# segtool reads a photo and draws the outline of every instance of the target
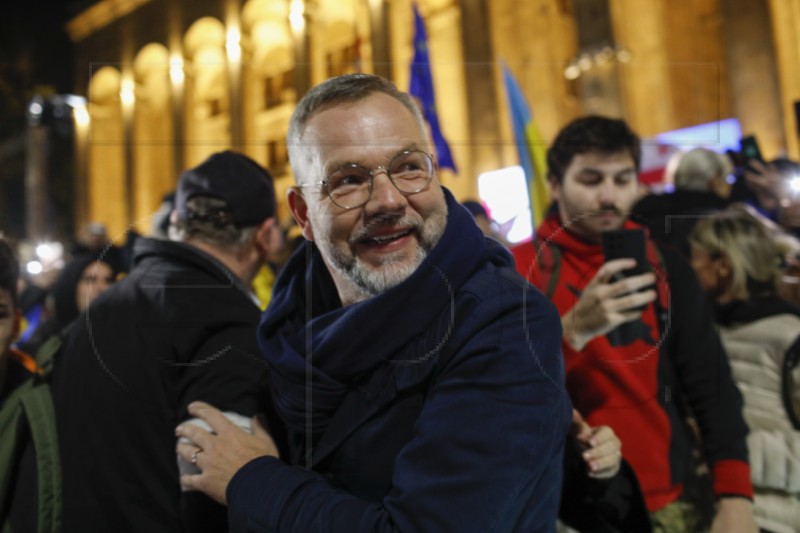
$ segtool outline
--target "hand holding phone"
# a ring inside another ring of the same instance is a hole
[[[753,134],[745,137],[740,140],[741,153],[744,160],[746,169],[757,174],[761,173],[758,169],[753,167],[750,162],[754,160],[763,165],[765,161],[762,154],[757,139]]]
[[[605,335],[640,317],[642,311],[648,304],[656,299],[656,291],[651,289],[656,281],[655,275],[651,272],[646,258],[645,235],[642,230],[626,231],[602,232],[603,247],[606,262],[584,288],[574,306],[562,316],[563,335],[566,342],[576,350],[582,350],[586,343],[601,335]],[[636,279],[628,279],[631,275]]]
[[[631,230],[622,230],[606,231],[601,234],[604,257],[606,262],[618,259],[628,258],[636,260],[636,265],[631,268],[622,271],[613,277],[614,281],[618,281],[626,277],[630,277],[650,272],[650,268],[646,258],[645,235],[644,230],[638,229]],[[631,309],[632,311],[645,309],[646,305]]]

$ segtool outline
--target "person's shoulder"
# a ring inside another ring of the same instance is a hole
[[[525,315],[525,320],[543,321],[552,323],[553,327],[560,324],[559,314],[553,303],[540,291],[511,266],[487,263],[477,270],[459,291],[460,295],[457,299],[463,302],[467,299],[473,302],[475,314],[489,320],[496,316],[518,312]]]
[[[7,352],[8,363],[6,369],[6,377],[2,384],[2,389],[0,389],[0,405],[4,404],[1,400],[6,398],[14,391],[29,380],[32,380],[38,369],[35,359],[31,356],[24,352],[12,348]]]
[[[678,248],[671,244],[653,239],[649,240],[655,247],[667,271],[670,281],[675,277],[675,271],[683,273],[687,270],[694,275],[688,259]]]
[[[513,245],[509,248],[515,264],[516,271],[525,276],[527,276],[527,272],[532,265],[535,264],[536,254],[536,247],[534,242],[532,239],[528,239]]]

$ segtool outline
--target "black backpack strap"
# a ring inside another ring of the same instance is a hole
[[[558,284],[560,274],[561,262],[561,250],[557,245],[547,242],[543,243],[537,237],[533,242],[536,256],[535,265],[538,275],[539,281],[545,295],[551,300]]]

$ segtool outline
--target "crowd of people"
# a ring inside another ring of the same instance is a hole
[[[278,224],[273,176],[246,155],[223,151],[181,174],[161,230],[137,240],[126,253],[109,253],[110,247],[77,250],[51,286],[43,319],[23,335],[19,265],[10,242],[0,238],[0,519],[3,531],[397,531],[710,533],[800,532],[800,301],[795,299],[800,203],[789,183],[798,171],[792,162],[737,161],[703,148],[683,154],[673,177],[675,193],[644,196],[638,178],[642,142],[624,121],[592,115],[564,125],[547,150],[548,177],[553,203],[532,241],[511,245],[499,235],[480,202],[459,203],[438,177],[423,118],[413,99],[379,76],[356,74],[329,79],[305,94],[292,115],[286,141],[295,182],[286,196],[299,236],[293,240]]]

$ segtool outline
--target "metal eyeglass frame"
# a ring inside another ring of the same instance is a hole
[[[432,155],[422,150],[403,150],[392,157],[387,165],[380,165],[370,169],[356,163],[350,163],[342,166],[337,171],[343,168],[358,168],[364,170],[369,174],[370,178],[368,185],[368,194],[363,202],[352,205],[343,205],[338,202],[331,193],[328,185],[330,180],[327,178],[315,182],[304,184],[298,184],[297,187],[301,188],[317,186],[321,185],[329,198],[335,205],[343,209],[352,209],[360,207],[368,203],[373,192],[375,175],[384,172],[391,183],[401,194],[406,195],[415,194],[426,189],[431,182],[435,173],[435,163]],[[427,158],[430,166],[430,171],[424,184],[420,187],[411,191],[407,191],[400,189],[388,169],[399,158],[413,153],[421,153]]]

